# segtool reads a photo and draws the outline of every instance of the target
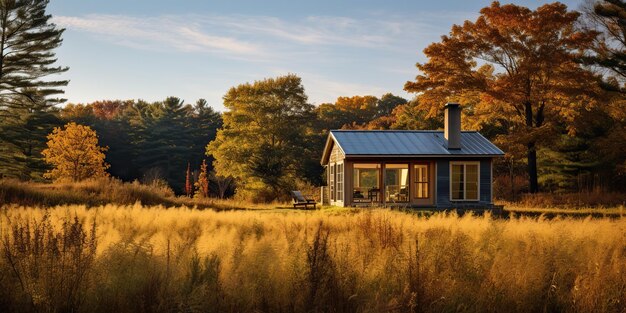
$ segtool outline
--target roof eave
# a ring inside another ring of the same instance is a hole
[[[322,165],[327,165],[330,154],[330,147],[332,143],[332,140],[330,132],[329,134],[326,141],[322,156],[320,163]]]
[[[329,133],[323,152],[322,158],[320,164],[323,165],[327,165],[329,162],[330,155],[332,151],[332,143],[333,143],[338,146],[341,151],[345,156],[345,152],[341,146],[332,133],[334,131],[329,131]]]
[[[348,154],[345,155],[346,158],[438,158],[475,157],[481,158],[494,157],[503,157],[505,154]]]

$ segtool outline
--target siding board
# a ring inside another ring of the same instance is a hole
[[[442,160],[437,160],[437,201],[436,203],[437,207],[450,207],[451,205],[449,197],[450,192],[449,187],[450,187],[449,172],[449,160],[446,159]]]
[[[330,162],[336,163],[344,159],[344,155],[338,145],[334,144],[333,145],[333,149],[332,147],[330,158]]]
[[[491,193],[491,186],[492,182],[491,171],[491,159],[484,159],[480,161],[480,202],[489,204],[492,202]]]

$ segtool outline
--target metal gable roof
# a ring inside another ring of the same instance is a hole
[[[446,142],[442,131],[406,131],[386,130],[382,131],[370,130],[333,130],[330,134],[335,140],[346,156],[389,155],[399,156],[420,155],[453,156],[497,156],[505,154],[501,150],[479,133],[475,131],[463,131],[461,134],[461,149],[455,150],[448,150],[446,147]]]

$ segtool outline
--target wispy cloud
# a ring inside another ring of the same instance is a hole
[[[239,55],[263,55],[263,49],[258,45],[231,37],[212,34],[208,33],[192,22],[186,21],[183,17],[173,16],[147,17],[136,17],[116,15],[87,15],[82,17],[62,16],[54,16],[54,22],[59,25],[70,29],[90,33],[120,45],[153,50],[172,49],[185,52],[204,52]]]
[[[260,16],[212,16],[204,22],[219,27],[227,27],[231,30],[243,35],[256,36],[260,35],[264,38],[277,39],[304,45],[327,45],[350,46],[370,46],[382,44],[388,42],[389,38],[382,35],[373,34],[372,30],[376,28],[365,21],[346,17],[335,17],[311,16],[296,22],[292,22],[274,17]]]
[[[218,54],[230,57],[247,58],[254,60],[263,60],[269,58],[275,58],[295,53],[301,54],[305,52],[305,48],[325,49],[331,47],[347,47],[392,50],[406,49],[406,41],[411,38],[441,34],[441,30],[433,28],[428,16],[410,18],[385,16],[386,17],[358,18],[330,16],[311,16],[295,21],[268,16],[203,14],[171,15],[145,17],[121,15],[90,14],[82,16],[54,16],[54,22],[73,31],[85,32],[116,44],[135,48],[155,50],[170,49],[186,52],[202,52]]]

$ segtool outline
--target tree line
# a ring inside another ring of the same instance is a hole
[[[148,183],[165,183],[181,194],[189,193],[189,186],[199,175],[200,164],[207,162],[211,194],[227,196],[235,192],[242,197],[268,201],[281,197],[292,188],[324,185],[324,175],[319,160],[329,130],[342,128],[361,129],[441,129],[443,125],[443,104],[452,101],[463,103],[463,128],[477,130],[506,151],[506,157],[498,160],[494,169],[501,185],[513,192],[604,190],[623,191],[626,185],[626,106],[624,85],[626,77],[626,5],[622,0],[596,1],[582,12],[572,11],[560,3],[547,4],[532,10],[522,6],[496,3],[481,10],[477,20],[452,26],[451,32],[423,50],[428,61],[417,64],[418,74],[415,80],[406,83],[404,89],[416,96],[409,100],[391,94],[339,97],[334,103],[310,104],[301,80],[297,75],[280,76],[234,86],[224,96],[225,112],[217,112],[202,98],[191,105],[176,97],[150,103],[142,100],[106,100],[85,104],[55,105],[65,100],[56,98],[67,81],[45,81],[42,77],[68,70],[55,65],[54,49],[60,45],[63,30],[50,23],[45,12],[46,1],[4,3],[0,6],[3,50],[0,58],[0,175],[28,180],[40,180],[51,169],[42,156],[49,135],[54,128],[71,122],[89,127],[97,133],[100,145],[107,147],[106,160],[109,174],[126,181],[139,180]]]

